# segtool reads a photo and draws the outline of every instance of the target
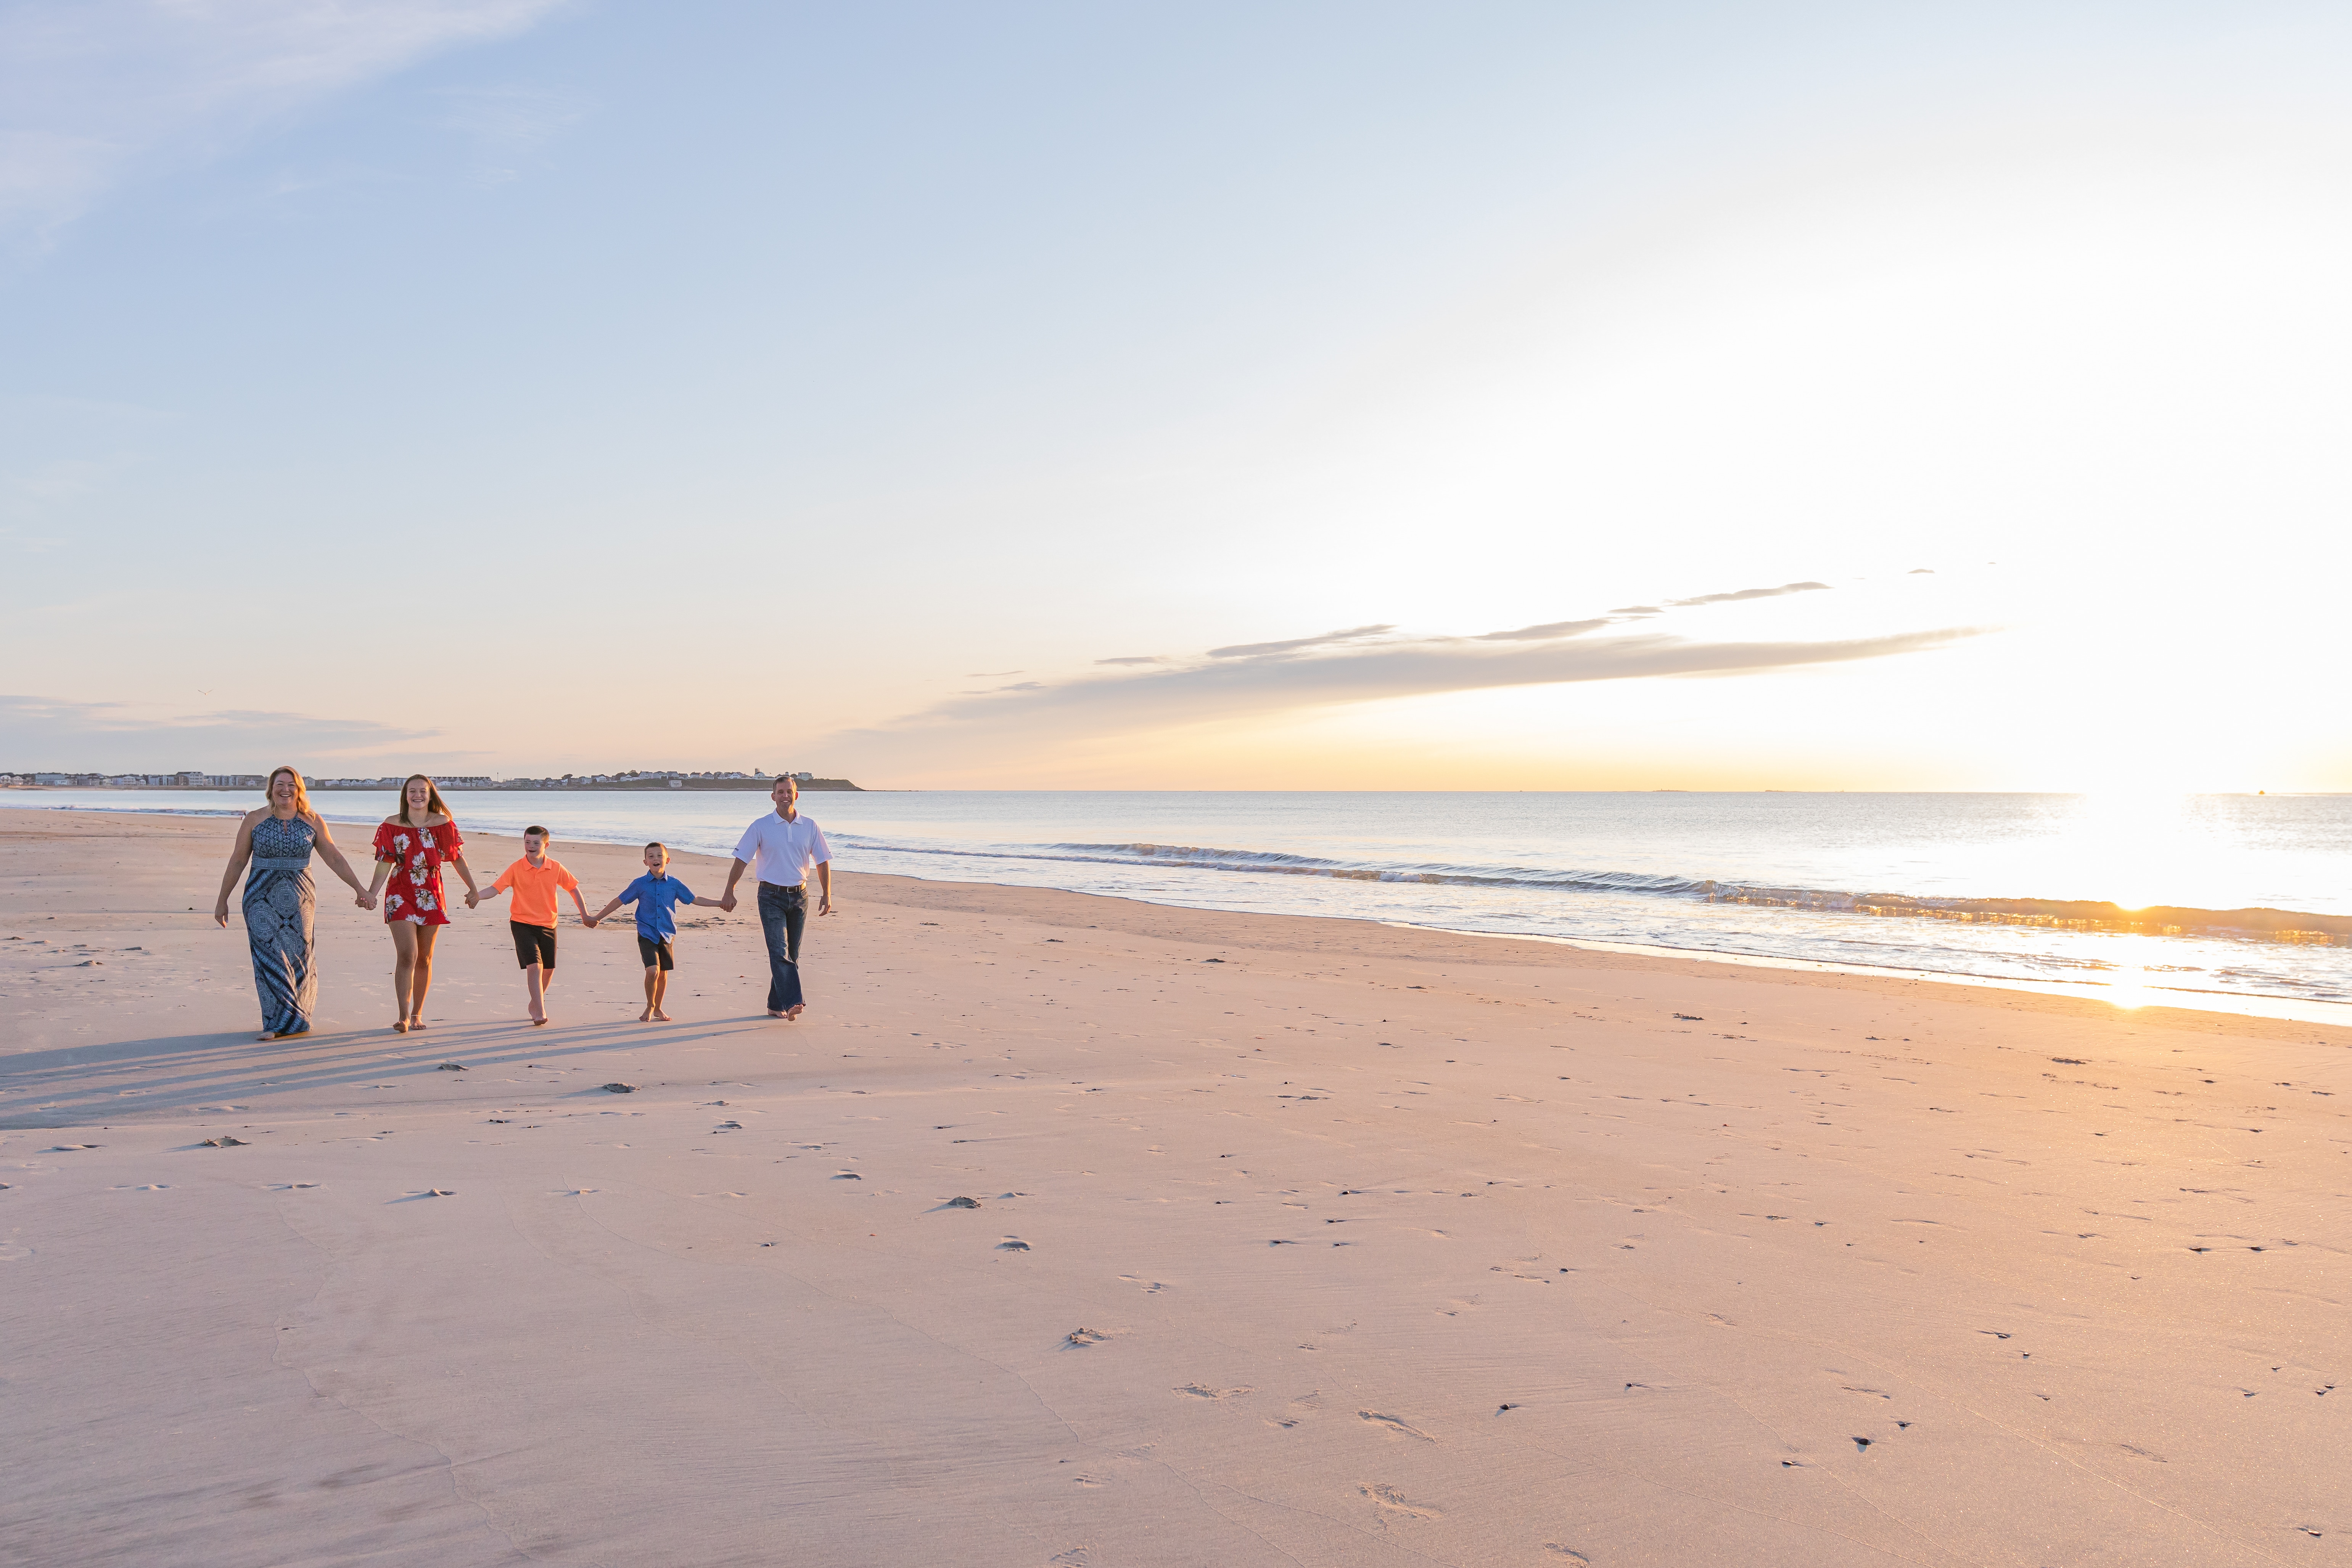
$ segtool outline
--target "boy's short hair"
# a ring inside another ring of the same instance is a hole
[[[526,827],[523,831],[525,837],[537,836],[544,839],[552,839],[549,830],[542,826],[534,826]]]
[[[647,850],[661,850],[666,858],[668,854],[666,845],[657,840],[647,843],[644,848]]]

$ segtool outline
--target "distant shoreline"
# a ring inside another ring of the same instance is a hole
[[[601,783],[583,780],[501,782],[489,784],[453,784],[444,786],[451,792],[478,790],[510,792],[713,791],[771,794],[775,778],[685,778],[675,780],[661,778]],[[115,784],[13,784],[0,787],[30,790],[100,790],[119,793],[204,794],[233,793],[236,786],[211,784],[119,785]],[[319,783],[307,784],[308,793],[386,793],[396,787],[391,784],[362,784]],[[845,779],[810,779],[798,782],[802,793],[846,792],[871,793]]]

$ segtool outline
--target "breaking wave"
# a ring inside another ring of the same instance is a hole
[[[861,840],[864,847],[909,854],[986,860],[1062,861],[1402,884],[1632,895],[1857,915],[2142,934],[2233,936],[2315,945],[2352,943],[2352,916],[2261,908],[2218,910],[2179,906],[2127,908],[2110,901],[2024,898],[1932,897],[1773,886],[1642,873],[1498,866],[1352,862],[1287,853],[1148,843],[1063,843],[985,848],[956,848]]]

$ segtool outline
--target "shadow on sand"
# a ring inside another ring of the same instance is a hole
[[[445,1089],[497,1068],[524,1067],[611,1051],[691,1043],[773,1023],[761,1012],[728,1019],[649,1025],[631,1021],[533,1027],[526,1022],[436,1025],[422,1035],[401,1036],[383,1027],[257,1041],[243,1031],[173,1036],[26,1053],[0,1063],[0,1131],[70,1127],[170,1111],[236,1109],[260,1114],[270,1101],[341,1086],[364,1086],[389,1094],[365,1101],[370,1105],[432,1103]],[[540,1084],[536,1100],[604,1091]],[[462,1061],[467,1072],[443,1072],[441,1062]]]

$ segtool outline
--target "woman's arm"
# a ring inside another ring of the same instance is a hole
[[[369,901],[371,908],[394,866],[395,862],[377,858],[374,863],[371,883],[364,896]]]
[[[324,819],[313,816],[310,821],[315,833],[317,852],[358,897],[358,906],[363,909],[370,907],[370,899],[343,854],[334,843]]]
[[[480,896],[473,877],[461,851],[448,858],[448,863],[454,867],[467,889],[468,907],[471,908]]]
[[[220,887],[214,913],[216,922],[225,929],[227,924],[228,900],[235,883],[250,858],[252,829],[257,822],[267,811],[256,811],[247,815],[241,822]]]

